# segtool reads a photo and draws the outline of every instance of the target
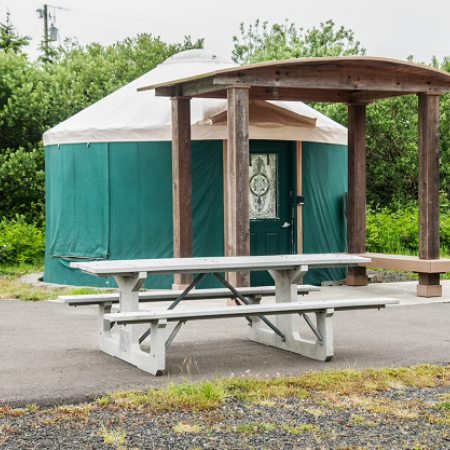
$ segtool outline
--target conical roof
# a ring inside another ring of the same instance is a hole
[[[44,135],[45,146],[74,143],[112,142],[171,141],[171,101],[165,97],[156,97],[154,90],[138,92],[139,87],[159,84],[236,66],[230,59],[204,50],[189,50],[173,56],[152,70],[48,131]],[[284,140],[318,142],[347,145],[347,129],[301,102],[286,102],[274,101],[268,102],[256,101],[250,103],[250,139]],[[221,140],[227,138],[226,119],[227,101],[218,99],[200,99],[196,98],[191,101],[192,140]]]

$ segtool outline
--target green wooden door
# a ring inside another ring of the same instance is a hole
[[[250,145],[250,181],[249,185],[250,205],[250,247],[251,255],[259,256],[264,255],[290,254],[294,252],[294,230],[296,229],[294,221],[294,191],[293,174],[295,169],[294,160],[293,144],[289,142],[253,141]],[[251,282],[252,286],[273,284],[273,280],[267,272],[251,272]]]

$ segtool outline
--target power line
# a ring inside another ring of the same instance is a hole
[[[206,27],[187,25],[186,23],[162,22],[149,21],[144,19],[140,19],[135,17],[120,16],[112,14],[99,13],[90,11],[86,11],[74,9],[71,9],[72,12],[78,12],[78,13],[115,18],[123,20],[127,20],[150,24],[157,25],[173,26],[180,27],[190,28],[204,30],[208,29],[211,27]]]

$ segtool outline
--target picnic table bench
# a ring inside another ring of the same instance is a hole
[[[183,324],[191,320],[240,317],[246,317],[251,326],[250,339],[326,362],[334,356],[332,319],[335,311],[354,309],[380,308],[398,301],[390,299],[365,299],[346,301],[312,302],[297,302],[297,295],[312,291],[316,288],[297,285],[297,281],[312,267],[331,267],[354,266],[369,260],[358,256],[342,254],[286,255],[255,257],[187,258],[170,259],[84,262],[71,263],[71,266],[96,276],[114,276],[119,288],[119,296],[93,299],[85,296],[77,304],[99,304],[101,311],[99,325],[101,351],[120,358],[154,375],[161,374],[166,368],[166,351]],[[157,301],[157,296],[145,299],[148,294],[139,292],[148,275],[194,273],[199,276],[177,297],[167,311],[139,311],[140,301]],[[206,308],[202,302],[197,310],[174,310],[184,300],[206,298],[193,289],[204,276],[211,273],[227,288],[218,290],[212,298],[229,297],[234,298],[238,307]],[[221,276],[220,272],[252,271],[267,270],[275,281],[275,287],[251,288],[234,288]],[[315,336],[314,340],[304,339],[299,332],[299,320],[293,320],[298,315],[302,316]],[[276,304],[260,304],[261,298],[269,291],[275,294]],[[141,342],[150,335],[150,352],[142,351]],[[174,321],[178,323],[166,340],[167,323]],[[148,324],[150,329],[142,335],[138,323]],[[111,313],[112,303],[119,301],[119,313]],[[119,336],[114,336],[111,329],[115,323],[119,328]],[[275,324],[265,316],[277,315]],[[72,301],[65,298],[63,302],[74,305],[78,300]],[[309,312],[316,315],[316,323],[308,316]]]

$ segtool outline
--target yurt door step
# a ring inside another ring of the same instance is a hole
[[[265,255],[292,254],[295,250],[294,233],[296,229],[294,209],[294,200],[295,196],[293,180],[295,168],[293,147],[291,142],[252,141],[250,149],[250,181],[249,185],[250,197],[250,247],[251,255],[260,256]],[[267,272],[251,272],[251,286],[270,285],[273,281]]]

